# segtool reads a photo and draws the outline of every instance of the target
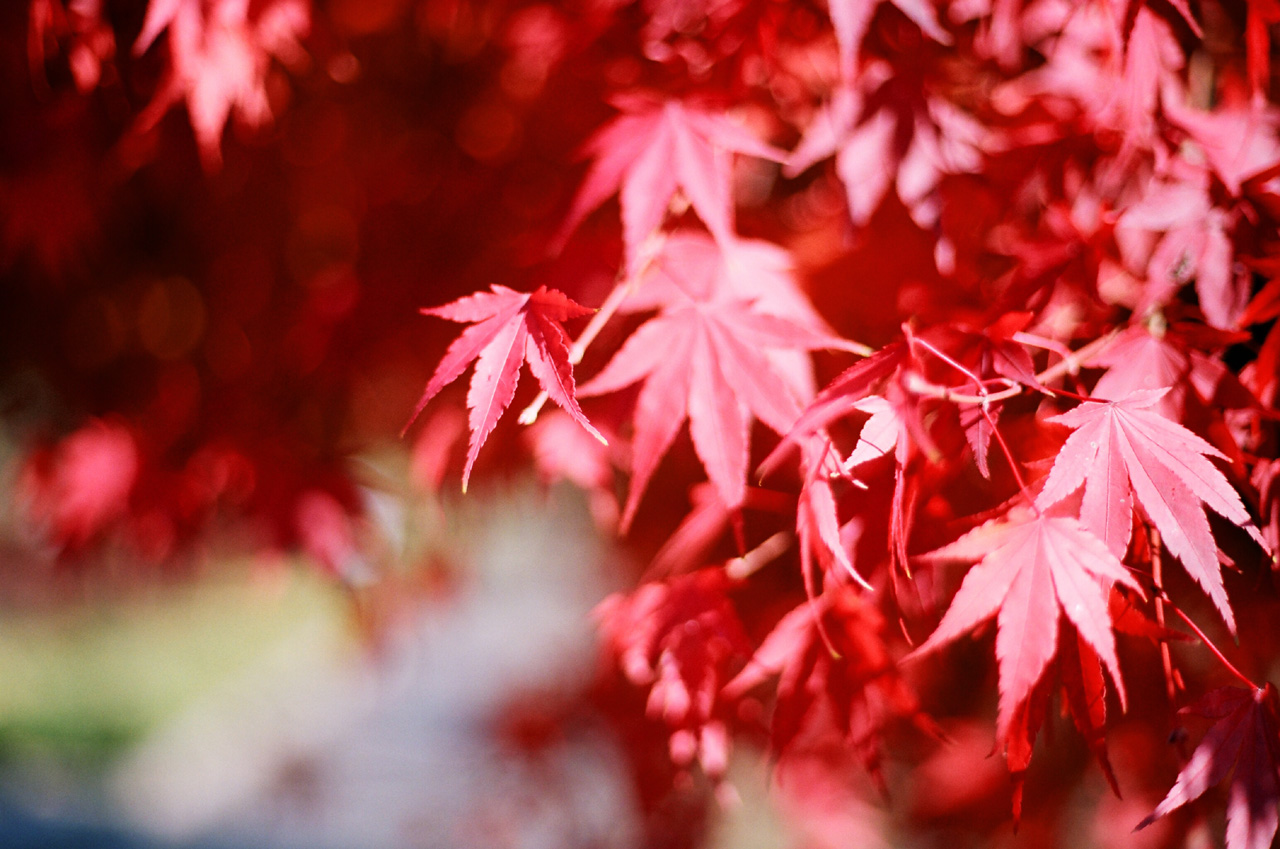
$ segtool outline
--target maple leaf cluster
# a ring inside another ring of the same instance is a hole
[[[672,727],[672,756],[719,781],[724,772],[723,716],[774,673],[772,750],[784,759],[813,744],[802,732],[843,740],[878,774],[878,741],[889,722],[919,713],[911,670],[995,622],[998,699],[994,732],[1014,778],[1016,819],[1033,744],[1056,690],[1115,788],[1105,737],[1107,692],[1128,712],[1123,633],[1138,634],[1160,654],[1173,708],[1190,686],[1169,651],[1174,611],[1252,691],[1230,690],[1197,712],[1223,717],[1144,825],[1197,797],[1235,767],[1227,840],[1231,848],[1267,845],[1276,831],[1276,730],[1267,691],[1226,659],[1186,611],[1204,618],[1199,599],[1171,573],[1187,575],[1234,637],[1239,628],[1225,568],[1251,584],[1269,578],[1275,529],[1258,527],[1263,506],[1248,474],[1270,466],[1275,365],[1259,358],[1250,329],[1274,317],[1260,271],[1275,248],[1277,117],[1267,98],[1269,46],[1257,40],[1213,54],[1202,18],[1225,40],[1264,31],[1265,7],[1124,2],[932,3],[831,0],[826,8],[762,15],[768,4],[739,2],[686,13],[700,61],[658,48],[652,35],[671,4],[649,4],[639,44],[649,73],[610,94],[617,114],[580,148],[590,163],[552,252],[616,195],[621,240],[615,285],[573,347],[525,343],[514,328],[481,345],[479,327],[516,326],[505,300],[470,318],[479,323],[450,348],[423,396],[423,404],[475,357],[467,472],[511,397],[524,352],[545,395],[604,441],[588,420],[605,422],[627,493],[618,530],[643,522],[647,494],[685,428],[709,488],[657,557],[660,567],[632,597],[612,597],[598,612],[614,654],[635,684],[651,687],[650,715]],[[900,208],[931,260],[912,285],[896,282],[900,328],[878,328],[879,349],[850,339],[845,328],[874,329],[856,316],[826,317],[814,304],[841,294],[806,286],[802,267],[840,266],[841,288],[873,286],[840,256],[898,250],[887,219]],[[749,653],[727,596],[780,563],[797,563],[805,598]],[[572,373],[606,328],[633,314],[647,315],[582,385]],[[823,385],[812,369],[819,351],[825,364],[862,357]],[[731,533],[736,552],[716,568],[707,562],[718,535]],[[465,299],[429,312],[455,319],[473,303]],[[971,564],[953,595],[948,563]],[[907,644],[886,634],[883,616],[898,618]],[[521,414],[526,424],[539,414],[541,397]],[[831,37],[801,37],[799,21]],[[725,684],[735,651],[742,671]]]
[[[1100,834],[1142,827],[1167,843],[1224,807],[1228,849],[1269,846],[1277,830],[1277,704],[1268,676],[1280,651],[1273,577],[1280,534],[1278,399],[1280,370],[1280,115],[1272,101],[1271,35],[1280,12],[1270,0],[824,0],[580,0],[567,4],[487,0],[311,4],[302,0],[152,0],[148,3],[31,0],[19,39],[39,99],[23,107],[54,147],[9,140],[24,167],[0,170],[0,260],[60,282],[79,274],[65,247],[91,238],[121,194],[166,194],[215,262],[197,278],[123,282],[91,303],[109,341],[126,301],[159,390],[138,411],[88,403],[88,422],[32,452],[20,480],[29,510],[73,553],[119,525],[141,540],[176,537],[223,504],[272,515],[284,541],[304,546],[340,576],[353,559],[351,480],[328,472],[342,439],[315,439],[308,466],[290,450],[297,434],[343,430],[310,409],[249,416],[283,384],[326,393],[350,418],[361,415],[360,370],[450,323],[468,326],[428,350],[437,361],[411,418],[423,417],[414,463],[428,489],[459,465],[463,488],[526,448],[544,481],[567,480],[588,491],[594,517],[650,564],[634,588],[597,608],[605,659],[636,689],[682,787],[702,777],[726,799],[736,740],[768,745],[780,774],[821,772],[859,808],[852,763],[890,802],[975,727],[1004,758],[1004,781],[939,791],[924,825],[960,829],[1054,822],[1091,779],[1069,752],[1086,751],[1121,801],[1093,800]],[[380,73],[379,49],[411,55],[427,43],[422,126],[332,91]],[[109,185],[71,178],[57,205],[47,201],[55,176],[102,160]],[[1213,722],[1195,747],[1163,742],[1181,715]],[[205,199],[220,215],[190,210],[180,174],[222,188]],[[299,212],[271,217],[254,198],[275,180]],[[194,167],[164,169],[185,112]],[[123,366],[115,349],[78,354],[88,378]],[[241,281],[271,279],[276,264],[299,286],[261,298]],[[199,402],[239,413],[235,425],[193,424]],[[280,379],[248,375],[246,345],[253,364],[282,363]],[[396,324],[414,300],[435,326]],[[207,221],[249,220],[217,238]],[[1059,713],[1077,730],[1051,736]]]

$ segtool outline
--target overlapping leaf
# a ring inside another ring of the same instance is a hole
[[[914,716],[919,709],[914,695],[899,675],[883,641],[884,619],[855,589],[845,586],[799,605],[778,622],[743,670],[723,688],[728,699],[740,696],[777,675],[777,699],[771,726],[771,745],[775,752],[784,753],[801,734],[825,735],[832,732],[850,743],[874,778],[878,777],[879,733],[884,721],[894,716]]]
[[[1125,554],[1131,534],[1135,498],[1161,535],[1166,546],[1211,599],[1233,632],[1235,621],[1221,575],[1216,547],[1205,512],[1205,506],[1249,532],[1261,546],[1264,542],[1234,488],[1207,457],[1224,457],[1218,450],[1182,426],[1150,410],[1168,390],[1138,390],[1117,401],[1085,404],[1049,420],[1075,429],[1061,449],[1036,503],[1043,509],[1059,502],[1084,486],[1080,515],[1081,523],[1104,541],[1115,557]]]
[[[310,4],[301,0],[275,0],[252,4],[244,0],[152,0],[133,51],[140,56],[167,29],[172,66],[169,77],[139,120],[144,131],[154,125],[173,103],[184,98],[204,161],[214,167],[220,163],[220,138],[233,109],[239,117],[255,127],[264,123],[272,116],[265,80],[273,57],[292,63],[300,63],[304,57],[299,41],[310,29]]]
[[[877,9],[883,0],[828,0],[829,12],[839,47],[841,67],[846,76],[852,78],[856,72],[862,43],[869,29]],[[891,0],[892,4],[921,28],[922,32],[941,44],[951,44],[951,37],[940,25],[934,3],[929,0]]]
[[[671,751],[673,760],[683,767],[696,758],[713,779],[722,776],[727,765],[728,737],[720,706],[721,690],[732,668],[749,653],[750,644],[728,596],[732,583],[723,569],[705,569],[642,586],[629,595],[613,594],[599,604],[593,614],[600,623],[607,649],[634,684],[651,686],[647,712],[672,728]]]
[[[674,286],[669,303],[654,317],[635,331],[601,372],[578,390],[584,396],[610,393],[644,380],[635,408],[630,490],[623,518],[623,527],[629,525],[650,478],[687,418],[696,453],[725,505],[734,511],[742,506],[746,490],[749,427],[752,415],[779,434],[786,434],[801,412],[799,388],[766,355],[772,351],[804,351],[839,345],[839,341],[788,319],[761,311],[754,302],[734,298],[732,293],[716,288],[696,298]]]
[[[855,86],[838,89],[829,104],[816,116],[788,162],[787,173],[798,174],[834,153],[837,173],[844,186],[853,223],[866,225],[892,184],[918,224],[930,226],[937,222],[940,206],[934,193],[943,175],[976,171],[981,163],[988,132],[975,119],[950,102],[921,88],[916,80],[896,75],[885,63],[875,63],[860,75]]]
[[[1140,592],[1137,583],[1103,543],[1073,518],[1040,514],[1032,518],[983,525],[953,543],[926,556],[934,560],[981,560],[966,575],[961,587],[935,631],[914,653],[921,654],[936,650],[995,615],[998,623],[996,653],[999,663],[999,704],[998,735],[1005,740],[1016,710],[1028,696],[1057,651],[1059,617],[1063,613],[1106,666],[1124,704],[1124,693],[1106,597],[1112,584],[1120,583]]]
[[[620,194],[627,271],[639,271],[641,245],[661,225],[678,191],[688,202],[717,240],[728,241],[733,234],[732,152],[781,161],[785,154],[762,142],[721,113],[700,105],[673,100],[657,103],[644,97],[615,98],[615,104],[625,112],[589,140],[586,150],[595,159],[571,208],[561,233],[562,240],[583,218],[616,192]]]

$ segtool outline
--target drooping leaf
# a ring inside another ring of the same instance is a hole
[[[1179,774],[1168,794],[1136,828],[1142,828],[1201,796],[1211,787],[1231,775],[1227,812],[1226,849],[1265,849],[1271,845],[1279,822],[1277,803],[1280,799],[1280,781],[1277,774],[1277,758],[1280,753],[1280,740],[1277,736],[1276,691],[1268,682],[1264,687],[1256,689],[1225,687],[1211,692],[1181,712],[1216,720]]]
[[[647,711],[651,717],[664,721],[671,730],[670,745],[672,759],[683,768],[696,758],[713,780],[722,777],[727,766],[728,745],[721,691],[733,667],[749,654],[750,644],[728,596],[732,583],[723,569],[712,568],[643,585],[629,595],[612,594],[597,606],[592,616],[599,622],[607,651],[634,685],[650,687]]]
[[[857,411],[859,403],[872,394],[877,385],[893,374],[906,359],[908,351],[904,343],[894,343],[883,348],[846,370],[829,383],[812,401],[788,433],[787,438],[761,465],[762,475],[773,469],[804,439],[821,432],[838,419]]]
[[[48,56],[60,41],[69,40],[65,53],[68,67],[79,91],[84,94],[96,87],[103,78],[104,66],[109,68],[115,56],[116,42],[114,31],[103,15],[101,2],[70,2],[66,10],[61,0],[31,0],[28,10],[28,53],[33,70],[43,70]]]
[[[272,115],[265,81],[273,59],[298,64],[305,58],[299,41],[310,30],[310,4],[302,0],[274,0],[252,4],[243,0],[157,0],[149,5],[145,21],[133,49],[136,56],[144,54],[161,34],[167,31],[171,66],[168,78],[139,118],[139,129],[148,132],[174,103],[184,99],[202,156],[209,167],[216,167],[221,163],[220,138],[232,112],[251,126],[262,126]]]
[[[787,173],[796,174],[835,154],[836,171],[845,188],[851,217],[855,225],[866,225],[892,185],[916,222],[928,228],[937,222],[940,206],[935,191],[943,175],[972,172],[979,168],[988,133],[977,120],[952,103],[923,88],[916,79],[895,75],[887,65],[877,62],[860,74],[855,85],[838,88],[832,99],[812,121],[807,132],[787,162]]]
[[[47,527],[50,537],[61,548],[71,551],[80,548],[126,512],[139,473],[140,461],[137,437],[122,422],[93,420],[65,438],[53,449],[35,454],[17,481],[17,503],[22,506],[26,521],[38,527]]]
[[[1174,99],[1165,104],[1164,108],[1170,120],[1187,132],[1198,145],[1214,174],[1232,196],[1240,196],[1251,178],[1272,168],[1280,155],[1280,144],[1276,132],[1280,112],[1273,104],[1256,102],[1224,103],[1211,111],[1199,109]],[[1263,4],[1250,2],[1251,10]],[[1280,6],[1274,12],[1280,22]]]
[[[813,600],[804,602],[784,616],[764,640],[744,669],[724,687],[725,698],[737,698],[770,679],[777,677],[777,696],[771,724],[770,743],[774,752],[783,756],[802,737],[821,739],[831,734],[852,746],[874,779],[879,780],[879,737],[884,724],[889,718],[915,716],[919,710],[915,695],[898,673],[884,642],[885,620],[852,586],[838,587]]]
[[[883,0],[828,0],[829,12],[839,48],[841,68],[846,77],[852,79],[856,74],[862,43],[869,29],[876,11]],[[894,6],[920,27],[922,32],[939,43],[948,45],[952,43],[951,37],[940,25],[935,4],[930,0],[891,0]]]
[[[854,408],[871,415],[864,424],[859,434],[857,443],[843,463],[845,470],[850,471],[863,464],[888,454],[905,441],[899,438],[903,426],[893,405],[883,397],[871,395],[855,403]]]
[[[1165,179],[1151,181],[1141,199],[1129,205],[1118,223],[1122,226],[1136,228],[1161,236],[1148,256],[1137,258],[1139,263],[1145,261],[1147,283],[1136,312],[1144,314],[1171,301],[1182,287],[1193,279],[1201,308],[1210,324],[1224,328],[1234,327],[1248,299],[1247,279],[1234,271],[1234,250],[1231,238],[1234,217],[1228,210],[1213,205],[1208,167],[1176,156],[1164,167]]]
[[[682,303],[688,300],[737,299],[751,302],[755,311],[791,321],[813,332],[828,335],[835,344],[835,333],[819,314],[800,285],[792,256],[785,248],[771,242],[734,236],[726,240],[718,240],[699,230],[683,228],[663,234],[661,251],[618,308],[620,313],[644,312]],[[788,381],[802,403],[807,403],[815,392],[812,364],[806,351],[775,348],[764,352],[772,364]]]
[[[805,441],[803,466],[805,473],[796,509],[796,531],[800,547],[800,565],[807,595],[810,600],[817,598],[818,590],[814,566],[814,554],[826,573],[830,573],[832,565],[840,567],[839,571],[867,589],[873,588],[866,578],[855,568],[843,537],[835,491],[832,478],[839,468],[838,459],[826,439],[814,436]]]
[[[1061,639],[1058,660],[1058,669],[1067,708],[1077,729],[1097,761],[1113,792],[1119,797],[1119,786],[1109,759],[1104,732],[1106,717],[1106,693],[1100,658],[1085,639],[1076,631]],[[1113,618],[1112,624],[1116,631],[1121,630]]]

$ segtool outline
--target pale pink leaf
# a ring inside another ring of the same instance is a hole
[[[1234,632],[1234,620],[1222,580],[1215,543],[1204,510],[1208,507],[1246,531],[1265,548],[1262,538],[1235,490],[1207,457],[1223,457],[1219,451],[1187,429],[1150,409],[1161,401],[1167,390],[1133,392],[1121,400],[1105,403],[1086,403],[1049,420],[1076,428],[1059,453],[1037,503],[1043,509],[1059,502],[1084,483],[1085,495],[1080,518],[1116,552],[1128,538],[1123,503],[1131,494],[1160,532],[1165,544],[1212,600]]]
[[[1137,583],[1105,545],[1073,518],[1041,514],[1029,517],[1023,512],[1004,521],[988,522],[945,547],[925,556],[928,560],[980,560],[968,573],[934,633],[912,655],[934,651],[996,615],[998,628],[996,647],[1000,677],[999,737],[1006,740],[1017,709],[1026,700],[1056,653],[1060,608],[1102,660],[1121,693],[1123,689],[1114,643],[1113,626],[1107,600],[1111,585],[1118,582],[1140,592]]]
[[[689,402],[691,372],[688,365],[692,352],[692,336],[687,334],[670,342],[661,349],[665,356],[650,373],[639,395],[634,416],[631,475],[628,495],[620,528],[625,532],[629,527],[649,480],[684,424]]]
[[[688,402],[690,434],[698,456],[725,504],[732,509],[741,508],[745,495],[745,482],[748,459],[749,417],[723,374],[711,341],[705,332],[695,336],[691,367],[692,380]]]
[[[731,153],[740,153],[782,161],[785,154],[759,141],[723,115],[704,106],[672,100],[660,103],[635,96],[616,99],[616,104],[625,112],[593,137],[587,147],[596,158],[556,240],[557,247],[583,218],[616,192],[620,194],[627,272],[639,272],[642,245],[661,225],[676,193],[681,193],[718,240],[729,238],[733,231]]]
[[[1008,568],[1016,574],[1000,604],[995,652],[999,665],[999,701],[997,723],[998,739],[1007,739],[1016,708],[1027,698],[1057,650],[1059,603],[1047,561],[1048,547],[1041,544],[1043,533],[1034,531],[1006,544],[1006,557],[1010,559]]]
[[[525,354],[526,326],[519,321],[506,324],[485,349],[479,354],[467,397],[471,438],[463,474],[463,489],[466,489],[470,473],[480,448],[513,398],[517,385],[519,366]]]
[[[475,293],[439,307],[423,309],[424,314],[461,322],[472,322],[449,347],[428,383],[410,419],[410,425],[435,395],[463,373],[472,360],[476,363],[467,398],[471,439],[463,476],[464,491],[480,448],[515,395],[521,363],[526,362],[546,393],[580,425],[602,443],[604,439],[585,417],[577,402],[567,339],[559,322],[591,312],[560,293],[543,287],[527,295],[499,285],[493,285],[488,293]]]

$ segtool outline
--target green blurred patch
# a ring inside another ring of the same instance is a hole
[[[339,589],[304,568],[252,571],[247,564],[219,568],[217,575],[196,583],[147,590],[145,596],[40,614],[10,611],[0,614],[0,759],[11,762],[37,756],[53,756],[91,763],[104,761],[192,703],[200,695],[231,678],[296,629],[319,619],[336,629],[344,628],[346,611]]]

